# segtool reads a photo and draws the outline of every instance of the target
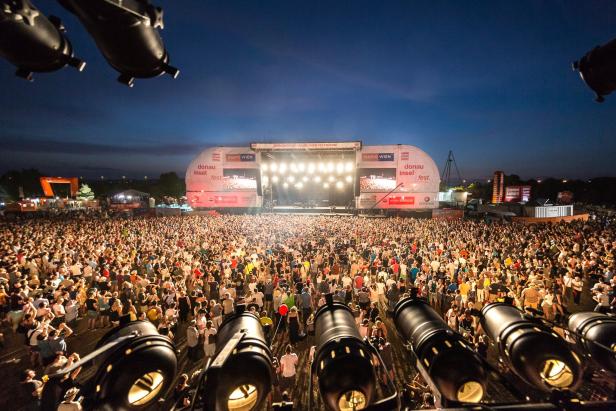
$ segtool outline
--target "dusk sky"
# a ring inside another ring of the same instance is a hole
[[[51,0],[33,2],[46,14],[57,14],[64,21],[77,56],[88,61],[82,74],[71,68],[48,74],[36,74],[32,84],[14,76],[15,67],[0,59],[0,171],[34,167],[53,175],[98,177],[153,176],[172,170],[183,176],[190,161],[204,148],[219,145],[244,145],[256,141],[322,141],[361,140],[365,144],[412,144],[428,152],[442,170],[448,150],[453,149],[463,178],[487,178],[497,169],[527,178],[548,176],[574,178],[615,176],[616,132],[616,95],[608,96],[603,104],[594,103],[594,96],[571,68],[571,63],[592,48],[616,37],[616,1],[593,1],[316,1],[152,0],[164,9],[165,27],[162,34],[173,65],[182,71],[176,81],[167,76],[137,81],[131,90],[116,81],[117,74],[107,63],[76,18]]]

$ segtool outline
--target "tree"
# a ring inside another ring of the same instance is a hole
[[[82,184],[78,191],[77,195],[77,199],[82,200],[93,200],[95,196],[95,195],[91,188],[86,184]]]
[[[156,186],[157,195],[162,196],[169,196],[178,198],[185,195],[185,185],[183,180],[179,178],[175,172],[168,172],[160,175],[158,183]]]

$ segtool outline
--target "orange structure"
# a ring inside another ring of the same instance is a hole
[[[51,184],[70,184],[70,197],[76,197],[78,190],[78,185],[79,185],[77,177],[68,178],[56,177],[40,177],[40,183],[44,193],[45,197],[54,197],[55,195]]]

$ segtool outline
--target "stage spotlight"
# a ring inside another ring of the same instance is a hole
[[[596,102],[603,102],[605,96],[616,90],[616,38],[603,45],[596,47],[587,53],[579,60],[573,63],[573,69],[579,71],[580,76],[590,89],[596,93]]]
[[[314,177],[314,182],[316,183],[320,183],[321,181],[321,177],[317,175],[317,176]]]
[[[274,372],[272,368],[272,356],[264,336],[262,327],[258,318],[253,314],[244,311],[244,305],[239,305],[237,312],[224,320],[218,331],[215,358],[205,373],[201,384],[202,390],[198,390],[194,409],[203,410],[247,411],[259,409],[268,396],[271,389]]]
[[[15,0],[13,1],[2,1],[0,9],[0,56],[6,59],[17,68],[16,75],[32,82],[34,72],[49,72],[59,70],[68,64],[82,71],[86,63],[74,57],[71,43],[64,34],[64,27],[59,18],[52,16],[48,18],[27,0]]]
[[[305,163],[301,162],[298,164],[298,168],[299,172],[304,172],[306,168],[306,167]]]
[[[332,172],[335,170],[335,166],[333,162],[329,162],[327,165],[327,171],[331,173]]]
[[[295,173],[299,170],[298,169],[295,163],[291,163],[290,166],[290,168],[291,172]]]
[[[81,390],[84,397],[84,409],[117,410],[141,410],[153,405],[172,385],[177,369],[177,358],[173,342],[167,337],[159,334],[155,326],[147,321],[135,321],[111,330],[100,339],[95,350],[70,367],[50,376],[44,388],[42,400],[42,409],[56,409],[61,401],[66,389],[63,379],[76,369],[91,363],[98,368],[96,372],[83,386]]]
[[[310,163],[308,166],[308,171],[311,175],[312,174],[315,172],[316,168],[315,164],[314,163]]]
[[[272,172],[276,172],[278,169],[278,164],[276,163],[271,163],[270,166],[270,168]]]
[[[331,183],[335,182],[335,177],[330,175],[328,178],[328,181]]]
[[[290,185],[286,182],[284,183],[283,184],[283,188],[287,189],[289,186]]]
[[[279,181],[279,177],[275,175],[273,176],[272,177],[272,182],[274,183],[278,183]]]
[[[339,189],[339,190],[344,188],[344,183],[341,181],[337,181],[336,184],[336,188]]]
[[[263,185],[267,185],[269,181],[269,180],[268,176],[264,176],[263,175],[262,180]]]
[[[279,166],[279,172],[282,174],[286,172],[287,168],[287,167],[286,163],[281,163]]]
[[[353,180],[352,176],[348,175],[347,175],[345,179],[347,183],[351,183]]]
[[[347,162],[345,165],[345,170],[346,172],[350,172],[353,171],[354,166],[352,162]]]
[[[325,182],[323,185],[324,190],[325,189],[329,189],[330,187],[329,183]]]
[[[502,358],[517,375],[528,383],[546,391],[550,391],[554,389],[575,389],[581,381],[582,373],[582,365],[580,359],[574,351],[570,348],[569,344],[540,322],[528,316],[512,305],[503,303],[492,303],[483,307],[481,311],[481,324],[483,329],[497,344]]]
[[[301,190],[303,187],[303,183],[301,182],[297,182],[299,183],[295,184],[295,188],[299,190]]]
[[[337,174],[342,174],[344,171],[344,167],[345,169],[344,163],[340,162],[336,164],[336,170]]]
[[[307,182],[309,180],[307,176],[303,176],[305,177],[302,177],[302,181],[305,182]]]
[[[317,311],[315,318],[315,334],[317,339],[313,365],[313,370],[317,376],[320,395],[327,410],[360,410],[366,408],[373,402],[373,398],[376,394],[376,377],[371,360],[372,355],[360,335],[352,313],[346,305],[332,301],[331,295],[327,295],[328,302]]]
[[[467,343],[461,335],[450,329],[440,316],[428,303],[423,300],[415,298],[406,298],[398,303],[395,309],[395,322],[397,330],[408,343],[417,358],[418,366],[424,369],[440,393],[449,401],[464,403],[476,403],[482,400],[485,390],[487,377],[482,360],[477,354]]]
[[[268,170],[268,165],[265,163],[264,162],[261,166],[261,171],[263,172],[267,172]]]
[[[163,10],[159,7],[153,6],[147,1],[99,1],[59,0],[61,4],[72,13],[76,15],[93,39],[106,60],[112,67],[120,73],[118,81],[132,87],[135,78],[148,78],[158,76],[165,73],[175,78],[179,75],[179,70],[169,65],[169,57],[158,30],[163,28]]]
[[[589,356],[598,366],[616,374],[616,318],[595,312],[581,312],[572,315],[568,321],[568,329],[577,334],[574,337],[579,348]]]
[[[322,162],[320,162],[318,166],[319,173],[320,172],[325,172],[327,169],[326,165]]]
[[[287,178],[287,182],[292,183],[296,182],[295,181],[295,177],[292,175]]]

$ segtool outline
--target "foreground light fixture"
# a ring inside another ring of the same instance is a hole
[[[336,188],[339,189],[343,189],[344,187],[344,183],[341,181],[337,181],[336,184]]]
[[[530,384],[545,391],[550,391],[554,389],[567,389],[574,390],[580,384],[582,375],[582,365],[579,357],[569,346],[569,344],[540,322],[528,316],[512,305],[503,303],[492,303],[483,307],[481,311],[481,324],[483,329],[497,344],[502,358],[515,374]]]
[[[64,393],[63,378],[78,368],[93,363],[97,368],[96,373],[84,383],[81,391],[84,397],[84,409],[135,410],[143,410],[152,405],[169,390],[173,383],[177,370],[177,358],[173,342],[166,336],[160,335],[154,325],[147,321],[134,321],[112,329],[100,339],[95,350],[71,366],[53,375],[48,376],[49,380],[45,385],[42,398],[42,409],[57,409]]]
[[[568,321],[568,329],[575,333],[574,338],[578,347],[600,367],[616,374],[616,318],[595,312],[582,312],[571,315]]]
[[[418,362],[418,368],[422,368],[441,394],[449,401],[460,403],[477,403],[481,401],[484,395],[487,377],[484,365],[481,359],[460,334],[452,330],[439,315],[426,301],[411,297],[400,301],[395,308],[394,315],[396,328],[404,340],[408,342]]]
[[[319,391],[325,407],[328,411],[359,410],[366,408],[372,401],[377,389],[376,376],[371,361],[371,353],[364,343],[358,330],[352,313],[346,305],[332,301],[331,295],[327,295],[328,302],[317,311],[315,318],[316,349],[314,357],[313,368],[318,380]]]
[[[204,373],[195,397],[193,409],[199,409],[215,411],[249,411],[259,409],[268,396],[271,389],[273,379],[272,358],[271,352],[266,342],[262,327],[258,317],[251,313],[244,311],[244,305],[238,305],[236,313],[225,319],[218,330],[216,349],[214,359]]]

